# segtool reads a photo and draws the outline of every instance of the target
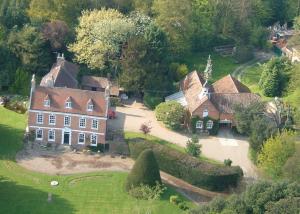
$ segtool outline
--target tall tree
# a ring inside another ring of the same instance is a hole
[[[288,158],[294,154],[295,150],[295,134],[292,132],[285,131],[280,134],[267,140],[262,149],[262,150],[258,156],[258,163],[261,168],[270,176],[274,178],[278,178],[282,173],[282,168],[288,159]]]
[[[109,62],[118,58],[122,46],[126,41],[131,34],[135,31],[135,27],[133,22],[122,14],[116,10],[112,9],[103,9],[99,10],[89,11],[84,11],[81,16],[79,20],[79,25],[76,29],[76,41],[69,46],[70,51],[74,52],[76,60],[81,63],[87,64],[91,68],[104,68],[107,64]]]
[[[190,40],[192,33],[193,29],[191,24],[192,16],[192,1],[188,0],[154,0],[153,5],[153,12],[155,16],[156,23],[166,32],[170,41],[170,47],[174,54],[178,55],[182,54],[190,49],[191,45]]]
[[[45,23],[42,27],[42,35],[45,40],[49,41],[52,49],[52,51],[63,51],[66,47],[66,43],[68,39],[70,36],[70,30],[65,22],[57,20],[55,21]]]
[[[29,21],[29,20],[26,14],[26,11],[29,5],[29,0],[1,0],[0,3],[0,23],[10,29],[15,26],[17,26],[21,27],[26,23]]]
[[[48,71],[52,60],[51,55],[49,48],[46,43],[42,38],[41,34],[36,28],[29,26],[25,26],[19,31],[15,30],[11,32],[8,38],[7,44],[9,48],[20,60],[25,69],[33,73],[38,73],[42,74]]]

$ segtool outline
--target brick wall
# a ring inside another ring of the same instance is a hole
[[[206,101],[195,110],[192,114],[192,116],[200,116],[198,117],[203,118],[203,112],[206,108],[208,111],[208,116],[212,118],[213,119],[218,120],[220,115],[220,113],[219,112],[211,102],[212,101],[208,100]]]
[[[97,118],[92,118],[82,115],[83,116],[68,114],[58,114],[54,112],[50,113],[41,112],[43,115],[43,124],[37,124],[37,116],[38,112],[29,112],[28,124],[30,131],[34,131],[38,128],[43,129],[43,139],[38,141],[46,143],[48,142],[48,131],[52,129],[55,131],[55,143],[61,144],[62,140],[63,130],[69,130],[71,134],[71,145],[78,145],[78,137],[79,133],[84,133],[86,138],[85,145],[90,145],[90,134],[97,134],[97,143],[105,144],[106,124],[106,120],[98,118],[98,129],[92,129],[92,120]],[[68,127],[64,126],[64,116],[67,115],[71,117],[71,126]],[[79,128],[79,119],[82,117],[86,118],[86,128]],[[49,115],[51,114],[55,115],[56,119],[55,125],[49,125]]]

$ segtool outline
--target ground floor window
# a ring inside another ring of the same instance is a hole
[[[196,128],[198,129],[202,129],[203,127],[203,121],[197,121],[196,124]]]
[[[36,132],[36,139],[38,140],[42,140],[43,138],[43,130],[41,129],[37,129]]]
[[[206,125],[207,130],[208,129],[212,129],[213,125],[213,121],[211,120],[209,120]]]
[[[48,133],[48,141],[55,141],[55,131],[53,130],[49,130]]]
[[[78,144],[85,144],[85,134],[83,133],[79,133],[78,138]]]
[[[96,146],[97,144],[97,135],[95,134],[91,134],[90,141],[91,141],[91,145],[92,145]]]

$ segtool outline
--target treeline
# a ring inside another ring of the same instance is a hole
[[[35,73],[40,77],[49,71],[57,52],[64,52],[67,58],[81,64],[81,73],[91,73],[99,75],[105,75],[109,73],[113,78],[117,78],[125,89],[138,93],[147,93],[159,97],[169,94],[174,88],[173,81],[177,81],[181,76],[178,67],[186,53],[197,51],[210,50],[214,45],[233,44],[237,47],[236,53],[238,61],[244,61],[251,57],[252,48],[265,48],[268,32],[266,27],[278,22],[291,24],[299,9],[297,0],[152,0],[0,0],[0,85],[2,89],[26,95],[29,89],[29,81],[31,74]]]

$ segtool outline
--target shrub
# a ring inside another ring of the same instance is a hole
[[[190,155],[195,157],[199,157],[201,152],[201,145],[199,144],[199,140],[197,136],[195,135],[190,139],[189,139],[186,145],[186,152]]]
[[[232,186],[236,186],[243,174],[241,168],[237,166],[231,167],[219,165],[214,164],[202,161],[187,154],[178,151],[167,146],[156,144],[149,143],[145,140],[139,138],[137,139],[132,139],[128,141],[130,153],[131,157],[135,159],[145,150],[151,149],[154,153],[161,170],[187,182],[193,185],[210,190],[217,191],[221,191],[227,189]]]
[[[141,131],[144,133],[142,134],[146,134],[145,135],[150,133],[152,128],[150,125],[150,123],[146,123],[146,122],[142,124],[140,128],[140,132]]]
[[[156,107],[155,112],[157,120],[161,121],[168,127],[172,129],[179,129],[181,124],[183,121],[185,113],[185,108],[175,101],[168,101],[170,102],[165,102],[160,104]]]
[[[162,184],[161,179],[157,162],[154,155],[153,151],[149,149],[142,151],[136,161],[130,173],[127,178],[126,185],[126,190],[128,191],[132,188],[139,187],[142,185],[147,185],[151,187],[154,187],[157,183]]]
[[[180,202],[178,205],[178,207],[182,210],[188,210],[189,208],[186,204],[185,202]]]
[[[231,166],[232,162],[233,161],[229,159],[225,159],[224,161],[224,165],[227,166]]]
[[[237,213],[242,214],[247,213],[251,214],[255,213],[260,214],[264,213],[271,214],[277,214],[286,213],[293,214],[299,213],[300,206],[299,202],[300,190],[300,185],[296,183],[290,183],[284,182],[274,183],[263,181],[258,181],[251,185],[249,185],[245,191],[239,195],[235,194],[231,196],[226,198],[222,197],[215,197],[212,201],[205,205],[202,205],[195,209],[190,212],[192,214],[220,213],[224,214],[227,213]]]
[[[122,106],[121,99],[118,97],[111,97],[110,100],[110,105],[113,107],[118,106]]]
[[[10,110],[14,111],[18,113],[24,114],[27,111],[28,107],[28,98],[26,97],[21,96],[17,95],[8,100],[9,101],[5,103],[4,107]]]
[[[170,203],[177,205],[178,204],[183,201],[178,197],[180,196],[177,195],[174,195],[170,196],[170,197],[169,201],[170,199]]]
[[[148,185],[141,184],[140,186],[132,188],[129,190],[129,194],[133,197],[138,198],[136,199],[151,200],[155,200],[159,199],[166,189],[163,185],[157,182],[155,186],[151,187]]]
[[[150,94],[146,93],[145,94],[143,100],[144,103],[146,107],[147,107],[152,110],[156,108],[156,106],[163,102],[164,101],[162,96],[154,96]]]
[[[181,80],[183,78],[188,74],[189,70],[187,66],[188,65],[182,64],[181,64],[177,67],[176,72],[177,80]]]
[[[269,138],[265,143],[261,151],[258,156],[258,164],[266,173],[274,178],[278,178],[282,173],[282,169],[284,165],[290,156],[291,157],[295,152],[295,143],[296,139],[294,133],[290,131],[285,131],[280,134],[274,137]]]

